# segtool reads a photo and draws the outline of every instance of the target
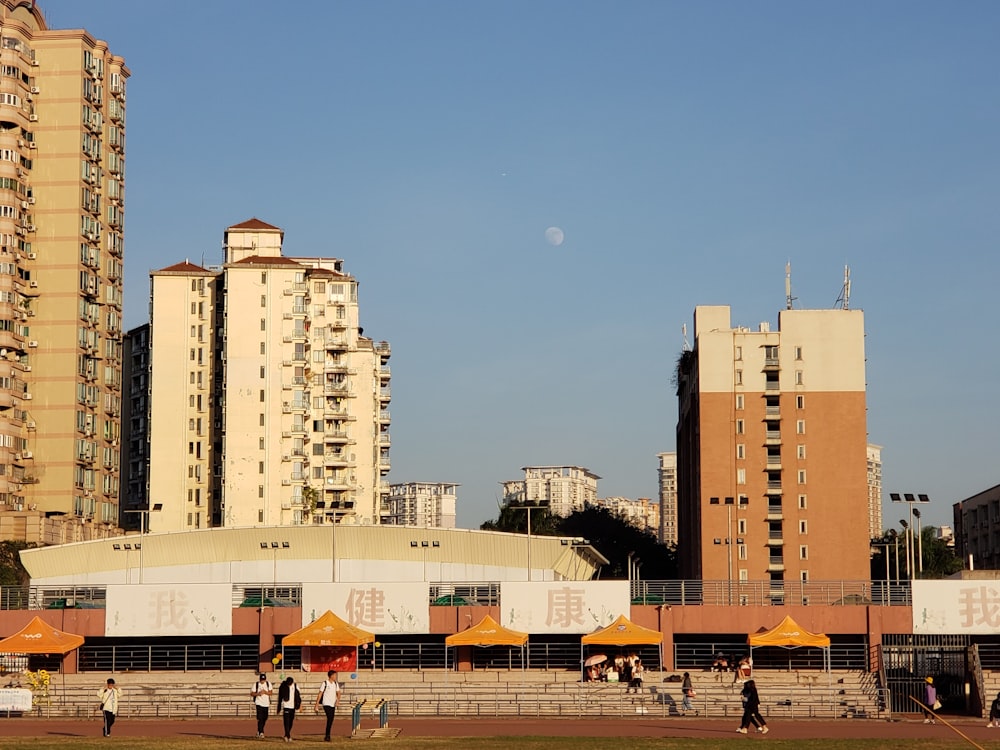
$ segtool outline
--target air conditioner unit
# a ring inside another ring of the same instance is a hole
[[[40,88],[36,86],[32,86],[29,91],[33,94],[37,94],[40,93],[39,89]]]
[[[37,114],[30,114],[28,117],[29,121],[33,122],[37,122],[38,118]]]
[[[37,67],[39,66],[39,62],[35,59],[32,59],[31,62],[31,67]]]
[[[23,459],[32,459],[34,454],[30,451],[23,451],[21,455]]]
[[[37,145],[34,141],[30,141],[32,142],[29,142],[28,147],[30,149],[37,149]]]
[[[22,394],[22,398],[25,400],[31,400],[33,397],[31,393],[27,392],[26,392]]]
[[[28,430],[35,430],[36,428],[36,422],[32,421],[28,421],[30,422],[27,422],[26,426]]]
[[[36,200],[34,196],[29,196],[27,200],[27,202],[31,205],[35,204]]]
[[[36,260],[37,258],[37,254],[33,252],[31,252],[27,254],[27,258],[30,260]]]
[[[26,200],[21,202],[21,206],[23,209],[27,209],[30,205]]]
[[[32,366],[30,365],[25,365],[23,368],[24,372],[31,372],[32,370]]]
[[[31,232],[37,231],[35,225],[31,224],[25,226],[26,231]]]
[[[29,283],[29,287],[32,288],[37,288],[38,284],[37,280],[30,280]]]
[[[31,348],[37,348],[38,346],[38,341],[36,340],[32,340],[28,341],[28,347]]]

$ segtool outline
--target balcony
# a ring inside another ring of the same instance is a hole
[[[766,461],[766,470],[781,470],[782,466],[782,460],[780,455],[768,455]]]
[[[779,503],[778,505],[768,505],[766,521],[783,521],[783,514],[782,507]]]
[[[770,419],[776,419],[780,418],[780,406],[765,406],[765,416]]]
[[[345,350],[349,348],[349,342],[347,338],[342,336],[333,336],[326,339],[323,343],[324,348],[328,350]]]
[[[323,466],[334,468],[345,468],[352,464],[347,454],[340,452],[342,453],[330,453],[324,454],[323,461]]]
[[[781,440],[781,432],[769,430],[765,434],[765,445],[771,446],[772,445],[780,445],[782,441]]]
[[[768,566],[767,568],[768,572],[783,572],[785,568],[782,556],[770,556],[768,562]]]
[[[383,424],[391,422],[390,413],[389,411],[380,411],[378,415],[378,422]]]
[[[343,430],[327,430],[323,435],[324,442],[334,444],[341,444],[346,443],[350,440],[347,432]]]
[[[767,482],[765,494],[770,495],[782,495],[782,485],[781,481],[776,481],[772,480]]]
[[[765,357],[764,364],[764,371],[776,371],[780,369],[780,365],[778,357]]]
[[[767,540],[766,541],[766,545],[772,547],[777,546],[781,546],[784,544],[783,539],[783,533],[780,531],[769,531]]]
[[[764,388],[765,392],[775,393],[780,391],[780,382],[777,380],[766,379],[765,382],[765,386]]]

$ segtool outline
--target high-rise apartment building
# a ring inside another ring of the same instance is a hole
[[[682,577],[732,581],[769,581],[776,600],[780,600],[784,581],[869,579],[869,513],[866,462],[867,449],[864,320],[861,310],[781,310],[776,332],[765,322],[755,330],[731,326],[729,306],[698,306],[694,314],[695,348],[682,354],[677,371],[679,418],[677,433],[679,555]]]
[[[381,519],[383,524],[425,527],[456,528],[456,505],[458,484],[450,483],[408,482],[390,485],[389,504],[390,512]]]
[[[545,506],[554,516],[567,517],[575,511],[583,510],[586,505],[595,503],[597,496],[597,484],[600,477],[586,468],[574,466],[542,466],[538,467],[523,467],[524,479],[502,482],[505,504],[523,504]]]
[[[659,465],[658,470],[658,482],[660,509],[659,517],[660,521],[658,535],[660,544],[671,545],[676,545],[678,541],[677,526],[677,452],[666,452],[658,454]]]
[[[1000,485],[996,485],[963,500],[953,504],[954,534],[954,545],[955,553],[963,562],[968,570],[1000,570]],[[942,537],[944,531],[946,527],[941,527]]]
[[[41,514],[117,526],[119,517],[120,437],[122,398],[122,307],[125,125],[125,88],[129,72],[123,59],[84,30],[49,29],[35,1],[0,0],[0,436],[0,509],[32,508]]]
[[[661,519],[659,501],[654,502],[649,498],[642,498],[634,499],[617,496],[598,498],[593,502],[594,507],[603,508],[635,528],[658,537]]]
[[[881,452],[882,446],[871,444],[867,445],[867,474],[869,517],[869,539],[881,538],[883,532],[882,499],[882,469]]]
[[[389,345],[363,336],[359,324],[357,281],[343,270],[342,259],[283,256],[283,231],[253,218],[225,230],[224,265],[210,269],[184,262],[151,273],[149,463],[149,502],[160,509],[149,512],[149,528],[156,531],[225,526],[281,525],[338,522],[377,524],[388,506],[389,486],[383,478],[389,471]]]

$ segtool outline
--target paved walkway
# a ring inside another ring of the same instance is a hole
[[[529,718],[482,719],[390,718],[390,726],[402,730],[401,737],[508,736],[715,738],[732,736],[735,740],[737,721],[716,719],[604,718],[597,720]],[[793,739],[846,738],[937,739],[960,738],[945,724],[925,725],[918,718],[906,718],[898,721],[860,720],[777,720],[770,723],[769,738]],[[146,720],[122,718],[114,725],[114,735],[122,737],[206,737],[240,739],[253,737],[256,726],[252,719]],[[90,721],[25,718],[0,718],[0,735],[11,737],[67,737],[100,736],[102,723],[95,717]],[[1000,729],[987,729],[984,721],[963,717],[953,722],[957,729],[976,741],[1000,739]],[[323,720],[312,713],[304,713],[296,720],[293,737],[304,740],[322,740]],[[338,713],[333,735],[346,738],[350,731],[350,712]],[[267,726],[267,736],[277,738],[282,734],[280,717],[272,715]],[[376,728],[377,718],[362,720],[362,729]]]

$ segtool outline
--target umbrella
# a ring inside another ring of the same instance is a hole
[[[594,654],[586,659],[584,663],[587,667],[603,663],[607,660],[607,656],[603,654]]]

